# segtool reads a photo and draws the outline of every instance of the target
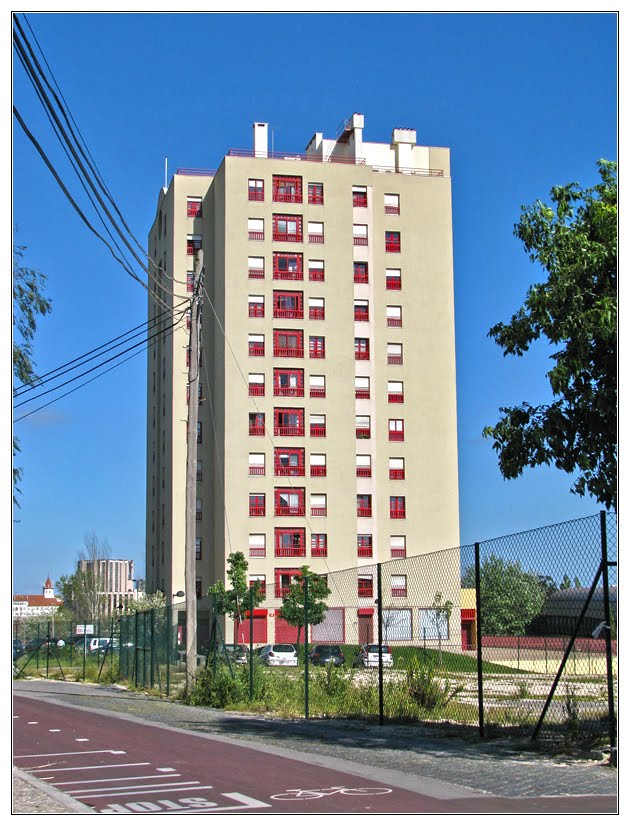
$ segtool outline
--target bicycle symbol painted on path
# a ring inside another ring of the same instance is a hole
[[[367,796],[382,795],[391,793],[393,789],[378,787],[350,788],[343,786],[334,786],[322,789],[289,789],[284,792],[271,796],[271,799],[288,801],[311,800],[319,799],[326,796],[337,794],[352,796]]]

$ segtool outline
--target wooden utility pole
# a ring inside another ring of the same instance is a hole
[[[187,444],[185,545],[185,588],[186,610],[186,695],[191,690],[197,667],[197,610],[196,587],[196,508],[197,486],[197,446],[199,375],[199,364],[203,278],[203,251],[199,250],[196,256],[189,343],[188,402],[188,421]]]

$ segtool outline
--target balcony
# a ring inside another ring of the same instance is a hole
[[[264,318],[265,313],[264,310],[264,305],[256,304],[258,305],[250,304],[249,307],[249,318]]]
[[[325,278],[325,273],[324,269],[309,269],[309,281],[318,282],[324,282]]]
[[[368,273],[360,272],[354,272],[354,284],[369,284],[369,278]]]
[[[303,319],[304,314],[303,312],[303,308],[298,308],[296,307],[292,308],[274,307],[274,318]]]
[[[354,322],[369,322],[369,311],[366,309],[360,308],[354,308]]]
[[[371,505],[369,506],[357,506],[357,517],[372,517],[372,509]]]
[[[305,509],[304,505],[286,506],[277,505],[275,509],[275,516],[305,516]]]
[[[404,548],[391,548],[391,558],[406,558],[406,549]]]
[[[300,204],[303,202],[302,191],[292,192],[283,192],[275,191],[273,195],[273,203],[283,203]]]
[[[402,355],[388,354],[387,361],[388,365],[403,365],[403,359]]]
[[[385,214],[388,215],[399,215],[400,213],[400,207],[396,205],[385,205]]]
[[[327,474],[327,470],[326,466],[310,466],[310,477],[325,477]]]
[[[308,203],[311,205],[323,205],[324,201],[323,192],[310,192],[309,190],[308,197]]]
[[[311,557],[327,557],[327,546],[325,545],[323,546],[311,547]]]
[[[265,386],[260,384],[249,384],[249,397],[256,396],[265,396]]]
[[[389,431],[389,442],[400,442],[404,441],[404,432],[398,431]]]
[[[360,544],[357,548],[357,556],[361,558],[371,558],[373,555],[373,549],[372,545],[365,546]]]
[[[371,438],[371,431],[369,427],[356,427],[356,439],[367,439]]]
[[[309,394],[310,398],[326,398],[326,388],[310,388]]]
[[[279,358],[304,358],[304,351],[303,347],[286,347],[274,346],[274,357]]]
[[[391,277],[386,277],[386,290],[392,291],[401,290],[401,278],[396,278],[389,276]]]
[[[277,426],[277,424],[274,428],[274,436],[298,436],[303,437],[305,433],[304,429],[304,425],[282,426]]]
[[[389,480],[405,480],[405,469],[389,469]]]
[[[370,390],[362,388],[355,388],[355,399],[370,399]]]
[[[248,201],[255,201],[260,202],[264,201],[264,190],[256,189],[248,189]]]
[[[353,245],[356,246],[367,246],[368,244],[368,240],[367,236],[353,236]]]
[[[264,505],[258,505],[254,506],[250,505],[249,508],[249,517],[258,517],[265,516],[266,509]]]
[[[282,232],[278,230],[273,230],[273,240],[281,242],[298,242],[298,243],[303,241],[303,234],[300,230],[293,232]]]
[[[359,193],[353,193],[353,207],[364,208],[368,206],[367,194]]]
[[[265,348],[264,344],[250,344],[248,350],[248,355],[251,357],[263,357],[265,354]]]
[[[277,546],[275,549],[275,557],[302,557],[306,556],[306,549],[304,544],[300,544],[287,547],[283,546]]]
[[[369,351],[359,350],[361,351],[355,351],[355,360],[368,360],[368,362],[370,358],[370,354]]]
[[[304,397],[304,387],[292,387],[274,386],[274,396],[293,397]]]
[[[373,584],[364,584],[358,586],[358,597],[373,597],[374,593],[373,592]]]
[[[371,478],[372,474],[371,471],[371,467],[356,467],[356,478]]]
[[[325,347],[321,345],[309,349],[309,358],[314,359],[325,359]]]
[[[325,320],[325,307],[309,307],[309,320]]]
[[[265,436],[265,425],[251,425],[250,423],[249,430],[249,436]]]
[[[248,277],[251,279],[264,279],[264,268],[257,268],[250,267],[248,270]]]
[[[326,437],[326,425],[310,425],[310,437]]]
[[[299,270],[286,270],[274,269],[273,273],[273,277],[275,280],[296,281],[303,281],[303,271]]]
[[[400,239],[387,239],[385,246],[386,252],[391,253],[401,253],[401,246]]]
[[[305,475],[305,470],[304,466],[293,466],[275,465],[274,472],[276,476],[284,476],[297,477]]]
[[[407,587],[397,587],[399,588],[392,587],[391,592],[393,598],[399,597],[397,598],[407,598]]]

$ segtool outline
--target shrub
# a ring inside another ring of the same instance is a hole
[[[432,711],[445,707],[456,696],[464,690],[464,685],[460,684],[453,686],[449,680],[437,675],[434,663],[421,663],[416,659],[406,670],[406,684],[408,692],[414,702],[427,711]]]

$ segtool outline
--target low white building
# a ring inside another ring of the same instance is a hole
[[[62,600],[55,597],[52,583],[49,576],[45,583],[41,594],[13,595],[12,608],[12,612],[13,618],[21,618],[41,616],[52,616],[63,604]]]

